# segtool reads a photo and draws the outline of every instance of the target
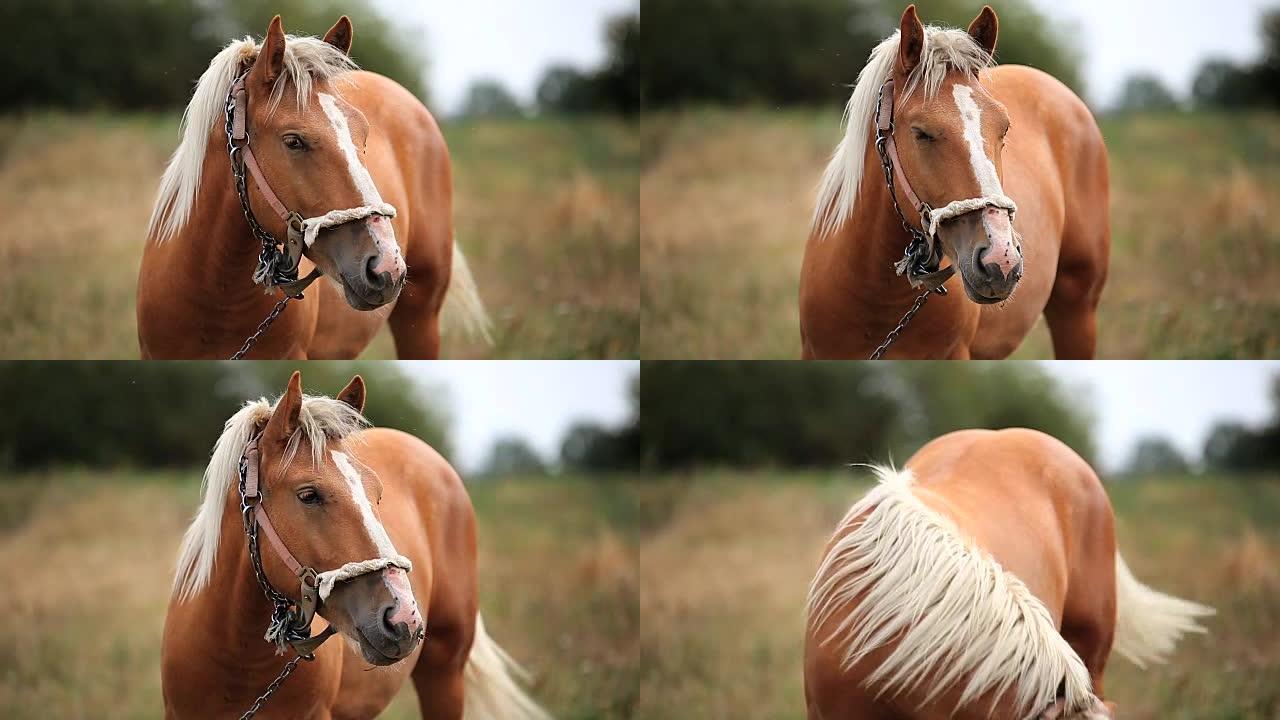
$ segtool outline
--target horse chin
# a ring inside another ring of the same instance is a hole
[[[371,311],[383,307],[398,298],[402,284],[398,284],[384,292],[371,292],[367,294],[362,294],[354,290],[351,283],[344,278],[340,278],[339,283],[342,288],[345,300],[351,308],[360,311]]]
[[[390,656],[385,654],[373,646],[357,628],[356,632],[357,638],[352,643],[359,647],[360,654],[365,661],[374,666],[383,667],[393,665],[399,662],[409,655],[413,650],[401,657]]]
[[[973,302],[982,305],[987,305],[1000,303],[1005,301],[1012,296],[1012,286],[1009,292],[1001,296],[987,295],[980,292],[973,286],[962,271],[961,274],[962,283],[966,296]]]

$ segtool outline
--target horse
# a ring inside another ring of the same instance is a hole
[[[901,470],[873,467],[880,482],[847,512],[832,536],[808,592],[804,660],[805,691],[809,720],[1055,719],[1099,720],[1114,717],[1115,705],[1103,701],[1103,672],[1112,649],[1140,666],[1165,660],[1183,633],[1206,631],[1196,619],[1214,613],[1211,608],[1154,591],[1135,579],[1117,550],[1112,507],[1098,476],[1084,459],[1052,436],[1026,429],[957,431],[924,445]]]
[[[137,328],[142,358],[354,358],[366,347],[384,322],[389,324],[399,358],[436,358],[439,353],[441,316],[488,340],[489,322],[464,255],[453,240],[451,159],[439,127],[428,109],[406,89],[386,77],[359,70],[349,56],[354,30],[345,15],[322,38],[286,36],[277,14],[260,44],[249,38],[233,41],[215,56],[198,81],[182,119],[181,140],[164,172],[147,231],[137,287]],[[301,292],[320,275],[329,280]]]
[[[1012,354],[1043,312],[1057,358],[1092,359],[1096,349],[1096,310],[1107,274],[1110,243],[1107,154],[1099,128],[1086,105],[1062,83],[1044,72],[1017,65],[994,66],[999,19],[988,5],[965,30],[923,26],[912,4],[902,15],[899,29],[872,51],[846,106],[843,136],[820,181],[801,270],[799,300],[803,358],[1000,359]],[[886,181],[863,181],[866,167],[881,167]]]
[[[547,715],[516,682],[523,671],[486,632],[477,606],[476,517],[461,479],[445,459],[423,441],[397,430],[370,428],[362,414],[366,387],[358,375],[334,398],[302,395],[300,373],[294,372],[283,395],[273,404],[264,399],[248,402],[226,422],[204,475],[202,503],[183,539],[163,631],[161,677],[166,718],[269,717],[345,719],[376,717],[391,701],[407,677],[412,679],[423,719],[431,720],[486,719],[549,720]],[[324,643],[332,635],[342,635],[346,644]],[[330,626],[316,635],[322,617]],[[278,653],[294,655],[287,663]]]

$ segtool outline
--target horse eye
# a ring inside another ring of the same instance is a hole
[[[924,142],[932,142],[935,138],[921,129],[916,127],[912,127],[911,130],[915,139]]]
[[[322,503],[321,495],[313,488],[303,488],[297,492],[298,499],[305,504],[312,505],[318,505]]]
[[[292,150],[302,150],[306,149],[306,145],[300,137],[296,135],[291,134],[284,136],[283,141],[286,147]]]

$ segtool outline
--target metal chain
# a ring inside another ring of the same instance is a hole
[[[296,668],[300,661],[304,659],[303,656],[297,656],[289,661],[274,681],[270,683],[262,695],[258,697],[251,707],[241,716],[240,720],[250,720],[261,708],[267,699],[278,690],[285,680]]]
[[[927,237],[908,222],[897,198],[893,164],[888,152],[887,143],[894,130],[894,119],[891,114],[887,127],[881,127],[881,114],[886,83],[881,85],[878,92],[875,117],[876,133],[875,148],[879,157],[893,207],[904,229],[911,238],[905,249],[902,266],[908,275],[916,274],[923,275],[933,272],[929,266],[936,252],[931,252]],[[881,344],[871,354],[870,359],[879,360],[924,305],[932,294],[946,295],[945,286],[940,285],[924,290]],[[921,211],[922,221],[926,221],[931,208],[925,204]]]
[[[294,298],[285,293],[283,298],[278,302],[270,313],[259,325],[253,334],[248,337],[240,349],[229,359],[234,360],[240,360],[265,332],[275,320],[283,311],[288,302]]]
[[[916,299],[911,307],[902,318],[894,329],[890,331],[883,343],[872,353],[869,359],[874,360],[879,360],[928,300],[934,290],[925,290]]]

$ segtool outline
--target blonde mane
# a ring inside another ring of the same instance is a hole
[[[269,420],[279,399],[274,402],[262,398],[248,402],[225,423],[223,432],[215,444],[211,459],[205,471],[202,484],[203,500],[182,541],[172,592],[182,601],[198,594],[208,583],[211,578],[217,553],[225,504],[233,483],[239,480],[239,462],[245,445]],[[292,461],[304,438],[310,445],[313,464],[319,465],[323,460],[326,442],[347,437],[367,426],[367,422],[360,412],[344,402],[332,398],[304,395],[299,417],[299,426],[286,446],[285,463]]]
[[[807,594],[808,625],[815,633],[838,613],[846,613],[840,623],[817,641],[837,647],[846,670],[892,641],[897,645],[863,681],[865,687],[882,696],[919,690],[925,706],[951,688],[962,687],[958,708],[989,695],[998,697],[1009,691],[1021,716],[1029,716],[1052,704],[1061,685],[1069,709],[1093,707],[1095,700],[1086,666],[1058,632],[1048,609],[1025,584],[961,532],[948,517],[934,511],[914,495],[911,472],[873,467],[880,483],[850,509],[836,531],[838,537],[824,558]]]
[[[899,30],[895,32],[872,51],[866,65],[859,74],[843,116],[844,135],[828,164],[818,188],[810,230],[823,238],[837,230],[852,214],[864,168],[866,146],[872,133],[879,89],[884,82],[891,77],[899,46]],[[907,98],[922,86],[927,99],[936,96],[946,76],[953,71],[975,75],[981,70],[994,65],[993,56],[980,46],[963,30],[927,26],[920,62],[910,75],[900,97]]]
[[[210,131],[223,123],[226,97],[233,81],[257,56],[261,44],[247,37],[232,42],[216,55],[198,81],[195,90],[182,118],[181,139],[164,172],[148,227],[147,236],[160,244],[173,237],[187,223],[197,195]],[[307,108],[314,81],[327,81],[358,67],[343,51],[318,38],[286,36],[283,71],[273,86],[268,112],[273,112],[278,106],[289,83],[294,86],[299,107]]]

